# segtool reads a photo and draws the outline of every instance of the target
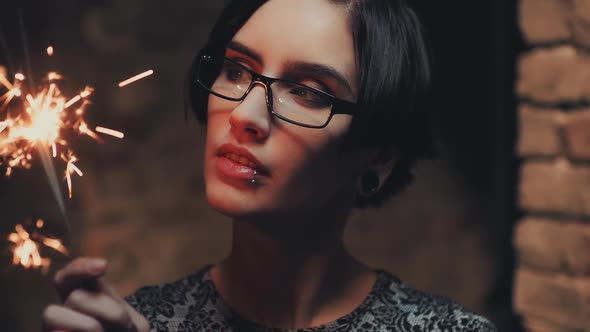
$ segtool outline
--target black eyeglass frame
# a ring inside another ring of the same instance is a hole
[[[314,128],[318,129],[325,128],[329,123],[334,114],[346,114],[354,116],[358,114],[358,106],[356,103],[341,99],[319,89],[295,82],[283,79],[274,78],[262,75],[257,73],[237,62],[224,56],[223,59],[232,63],[238,66],[253,76],[249,86],[240,98],[234,98],[223,95],[211,90],[200,79],[201,63],[206,60],[211,61],[213,57],[206,54],[199,54],[200,59],[196,78],[199,85],[208,92],[220,98],[232,101],[243,101],[257,83],[262,84],[265,89],[265,98],[267,109],[270,113],[284,121],[300,126],[308,128]],[[298,122],[287,118],[275,112],[272,103],[272,92],[271,85],[275,82],[284,82],[312,90],[329,99],[331,104],[330,114],[326,121],[323,125],[311,125]]]

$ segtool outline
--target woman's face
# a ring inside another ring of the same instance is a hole
[[[341,204],[349,204],[355,190],[356,177],[363,168],[365,158],[358,152],[341,152],[341,144],[353,118],[349,115],[334,115],[328,125],[321,129],[306,128],[286,122],[270,114],[267,109],[264,86],[257,84],[242,102],[233,102],[210,95],[208,105],[208,125],[205,164],[206,193],[209,203],[216,209],[229,216],[238,217],[279,215],[289,211],[306,212],[342,199],[346,200]],[[309,0],[271,0],[262,6],[236,34],[226,51],[226,57],[242,64],[255,72],[269,77],[289,79],[327,91],[341,99],[356,101],[357,91],[357,72],[353,42],[347,15],[344,9],[327,1]],[[338,75],[332,75],[316,70],[310,71],[308,65],[319,65],[330,69]]]

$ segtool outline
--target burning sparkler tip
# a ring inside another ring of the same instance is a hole
[[[72,174],[83,175],[82,171],[75,165],[78,160],[70,150],[65,157],[62,151],[67,149],[70,142],[63,137],[66,131],[84,134],[102,143],[102,139],[85,123],[84,114],[86,109],[90,102],[87,98],[93,93],[94,89],[88,86],[72,98],[67,98],[63,95],[57,80],[63,79],[62,75],[56,72],[48,72],[41,86],[37,86],[31,81],[31,86],[25,86],[23,81],[27,78],[22,72],[9,73],[5,67],[0,66],[0,133],[0,168],[8,178],[17,168],[27,169],[31,168],[34,151],[39,151],[44,168],[48,176],[50,184],[62,211],[65,215],[62,198],[52,161],[51,156],[43,151],[51,149],[51,154],[55,159],[59,154],[66,163],[65,177],[67,181],[69,198],[72,198]],[[123,139],[124,133],[101,127],[96,127],[96,132]],[[119,84],[123,86],[153,74],[153,70],[149,70]],[[52,56],[56,53],[54,47],[49,45],[46,50],[48,56]],[[27,256],[27,262],[31,261],[42,262],[40,257],[32,258]],[[29,70],[28,75],[30,81],[33,77]],[[43,224],[41,220],[37,225],[40,229]],[[69,109],[73,105],[78,103],[75,108]],[[17,103],[10,103],[15,99]],[[14,239],[18,234],[10,237]]]

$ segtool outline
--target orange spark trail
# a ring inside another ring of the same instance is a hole
[[[141,79],[151,75],[155,72],[151,69],[144,72],[130,78],[119,83],[118,85],[119,87],[123,87]]]
[[[117,138],[124,138],[124,133],[114,130],[111,129],[98,126],[95,128],[96,132],[97,132],[105,134],[110,135]]]

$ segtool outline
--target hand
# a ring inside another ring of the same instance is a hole
[[[45,308],[42,318],[45,331],[126,332],[149,332],[149,324],[145,318],[131,307],[102,277],[106,270],[107,265],[105,259],[83,257],[75,259],[56,273],[54,280],[57,290],[63,302],[63,305],[51,304]]]

